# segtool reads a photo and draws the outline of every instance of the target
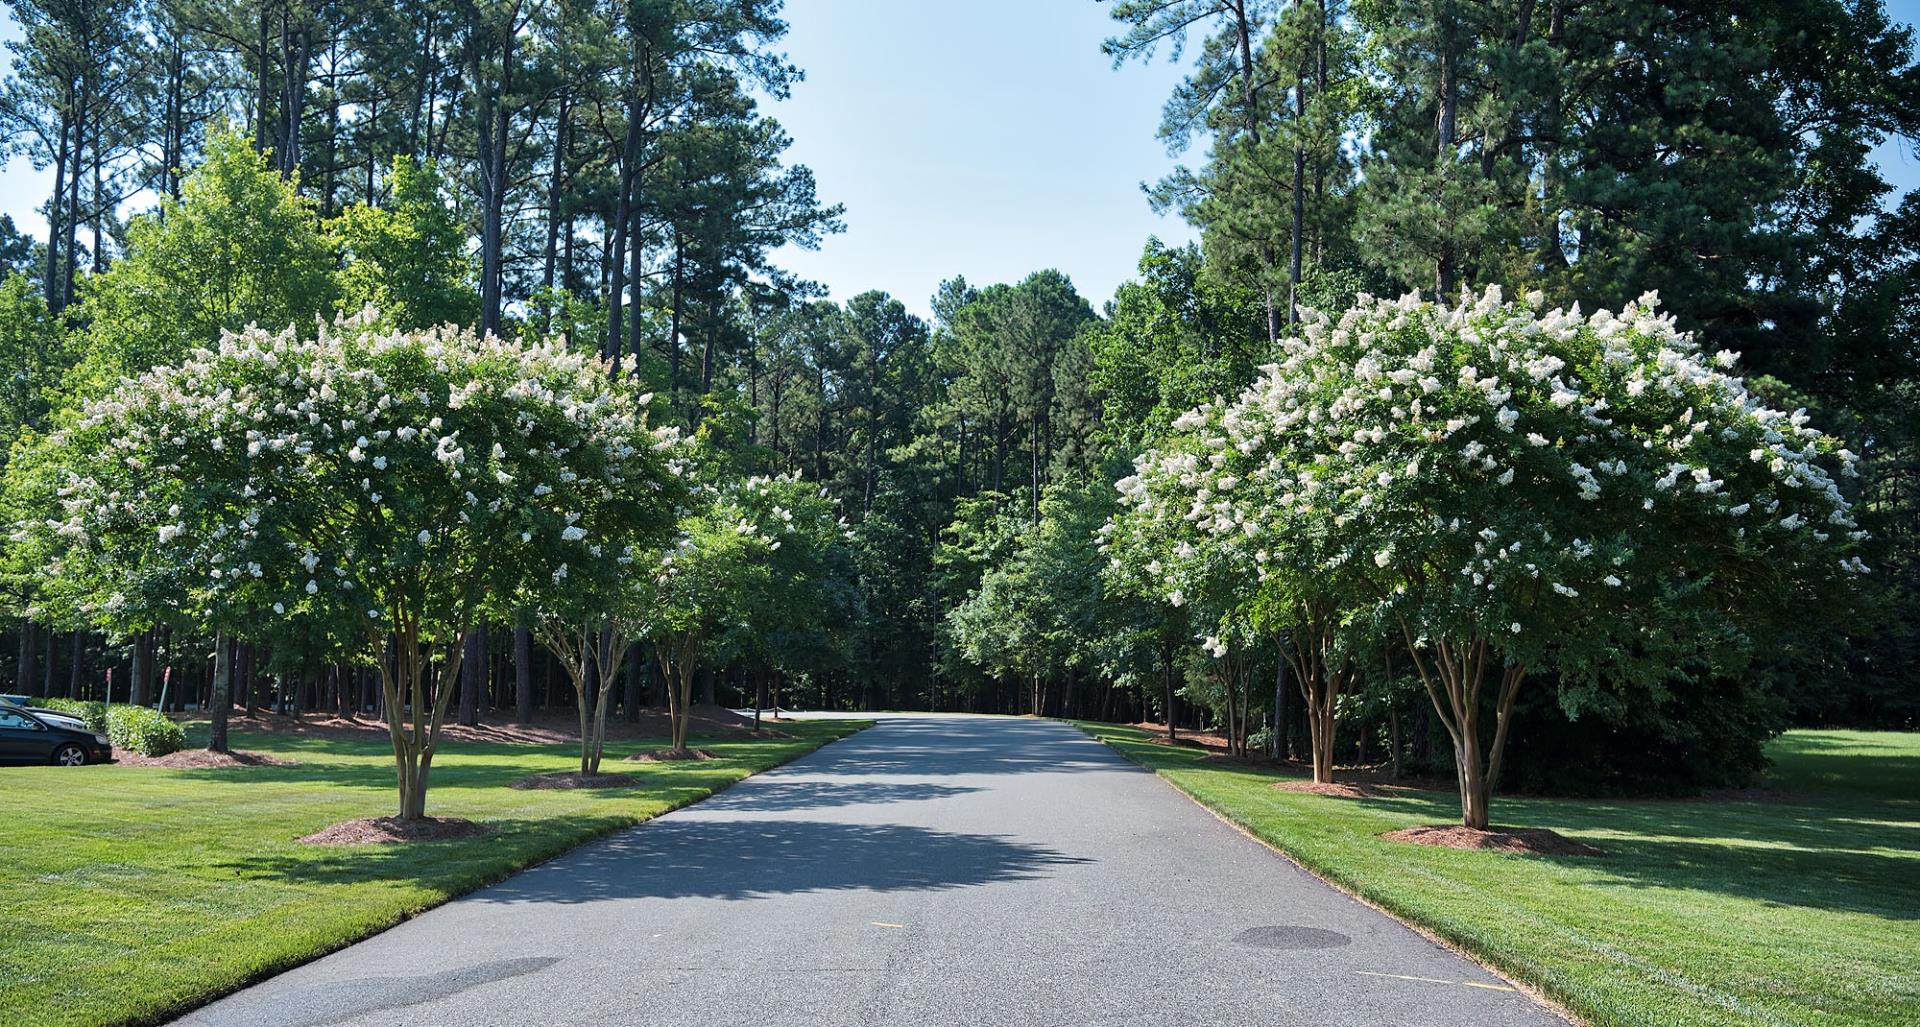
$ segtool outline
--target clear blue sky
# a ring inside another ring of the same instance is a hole
[[[1128,277],[1149,234],[1174,243],[1192,238],[1186,225],[1151,213],[1138,187],[1174,165],[1153,135],[1160,108],[1181,70],[1162,61],[1113,70],[1098,44],[1111,30],[1107,4],[1088,0],[973,0],[959,4],[857,0],[788,0],[786,51],[808,74],[789,100],[772,108],[796,140],[790,157],[815,169],[823,199],[846,204],[848,233],[828,239],[820,252],[783,251],[781,264],[827,285],[837,299],[875,288],[891,292],[922,314],[938,281],[960,273],[977,284],[1013,280],[1042,267],[1058,267],[1098,306]],[[0,174],[0,207],[26,231],[44,234],[36,208],[45,198],[45,177],[17,159]],[[1920,186],[1920,159],[1909,144],[1894,142],[1878,154],[1889,177],[1903,191]],[[1920,0],[1890,0],[1894,16],[1909,23],[1920,17]],[[0,38],[15,35],[9,21],[0,26]]]

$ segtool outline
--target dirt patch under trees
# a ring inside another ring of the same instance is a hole
[[[117,762],[124,765],[176,769],[223,768],[240,767],[278,767],[297,766],[298,762],[254,751],[238,750],[223,753],[205,749],[187,749],[157,757],[149,757],[128,750],[115,753]]]
[[[1278,781],[1271,786],[1277,790],[1341,798],[1375,798],[1389,796],[1408,789],[1393,789],[1366,782],[1337,781],[1322,784],[1308,779]]]
[[[527,776],[511,782],[510,787],[522,790],[564,790],[620,788],[638,786],[644,782],[634,774],[616,773],[583,774],[575,771],[546,773]]]
[[[465,838],[489,834],[495,830],[493,826],[458,818],[422,818],[415,820],[404,820],[394,816],[350,820],[334,824],[299,839],[302,843],[328,845],[381,844]]]
[[[690,748],[679,750],[667,748],[628,756],[626,760],[632,762],[675,762],[720,759],[718,755],[708,750],[697,748]]]
[[[1487,830],[1478,830],[1459,825],[1424,825],[1383,833],[1380,837],[1402,842],[1458,848],[1487,850],[1532,855],[1601,856],[1603,851],[1590,845],[1566,837],[1550,829],[1493,827]]]

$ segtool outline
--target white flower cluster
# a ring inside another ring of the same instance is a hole
[[[620,499],[646,500],[671,474],[676,435],[647,427],[644,405],[601,360],[556,341],[507,340],[449,328],[413,332],[381,331],[363,316],[324,327],[312,337],[250,329],[225,335],[215,348],[197,350],[178,366],[156,368],[88,404],[59,441],[77,454],[63,488],[65,520],[51,529],[88,548],[95,563],[129,575],[185,580],[209,608],[245,605],[284,612],[329,607],[374,619],[409,582],[443,580],[411,572],[423,562],[442,576],[461,568],[510,568],[529,581],[558,585],[581,562],[601,555],[593,536],[619,528]],[[151,553],[116,541],[137,526],[152,543]],[[495,573],[502,590],[517,587]]]
[[[1455,305],[1364,297],[1337,320],[1311,310],[1253,385],[1234,401],[1206,403],[1175,420],[1172,434],[1117,484],[1123,509],[1102,535],[1113,568],[1132,571],[1174,606],[1202,597],[1214,608],[1252,607],[1263,588],[1291,600],[1310,594],[1340,605],[1405,612],[1416,603],[1481,637],[1532,635],[1556,624],[1625,609],[1601,598],[1703,578],[1733,564],[1791,565],[1810,583],[1868,571],[1853,549],[1863,538],[1839,481],[1855,473],[1855,455],[1807,424],[1805,412],[1773,410],[1747,389],[1730,354],[1705,355],[1649,295],[1619,311],[1539,310],[1539,302],[1509,303],[1494,289]]]

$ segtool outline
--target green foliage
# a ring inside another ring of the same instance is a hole
[[[143,706],[115,705],[107,709],[105,716],[105,731],[116,748],[135,752],[148,757],[162,756],[186,748],[186,735],[181,725],[159,712]]]
[[[36,254],[33,240],[17,229],[10,215],[0,214],[0,276],[29,275],[35,270]]]
[[[8,273],[0,283],[0,469],[4,466],[15,443],[29,432],[44,428],[51,410],[51,395],[72,359],[64,332],[31,281],[20,273]]]
[[[90,731],[103,734],[109,731],[109,708],[107,703],[99,701],[87,701],[56,698],[35,699],[36,707],[72,715],[82,720]]]
[[[991,530],[1006,533],[1003,538],[955,538],[956,543],[1006,548],[985,569],[975,590],[947,614],[949,632],[964,658],[992,674],[1011,677],[1055,677],[1067,672],[1094,674],[1112,669],[1108,639],[1119,633],[1101,574],[1104,558],[1098,547],[1099,530],[1114,506],[1114,495],[1102,482],[1051,486],[1042,500],[1037,524],[1003,519]]]
[[[126,254],[109,269],[86,280],[81,313],[90,341],[72,388],[83,397],[97,394],[126,376],[182,360],[196,348],[214,345],[221,333],[256,325],[271,331],[292,327],[310,335],[319,317],[333,308],[336,292],[333,254],[319,227],[313,203],[298,194],[295,181],[285,180],[238,134],[218,133],[208,143],[204,162],[183,180],[180,199],[164,198],[157,213],[135,218],[127,228]]]
[[[471,325],[478,316],[479,300],[473,284],[473,270],[466,252],[466,226],[447,199],[437,165],[396,156],[387,179],[388,198],[384,205],[356,204],[325,224],[327,234],[344,253],[344,265],[339,273],[340,310],[353,315],[368,307],[378,311],[383,323],[402,329],[418,329],[442,324]]]
[[[1139,278],[1120,285],[1108,317],[1091,328],[1088,338],[1094,364],[1088,382],[1102,401],[1101,430],[1118,447],[1136,447],[1161,432],[1178,415],[1216,397],[1236,394],[1250,384],[1266,350],[1255,299],[1242,288],[1209,274],[1198,248],[1169,249],[1152,239],[1138,263]]]
[[[1751,787],[1767,770],[1767,745],[1785,726],[1785,703],[1765,674],[1757,673],[1734,676],[1695,675],[1684,687],[1639,687],[1624,681],[1615,684],[1605,704],[1569,717],[1555,690],[1541,689],[1520,696],[1516,703],[1509,747],[1503,763],[1502,788],[1514,793],[1571,796],[1692,796],[1704,789]]]

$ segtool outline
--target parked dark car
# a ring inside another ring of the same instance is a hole
[[[107,736],[67,725],[75,722],[43,715],[9,703],[0,703],[0,764],[47,764],[74,766],[113,761],[113,752]]]

